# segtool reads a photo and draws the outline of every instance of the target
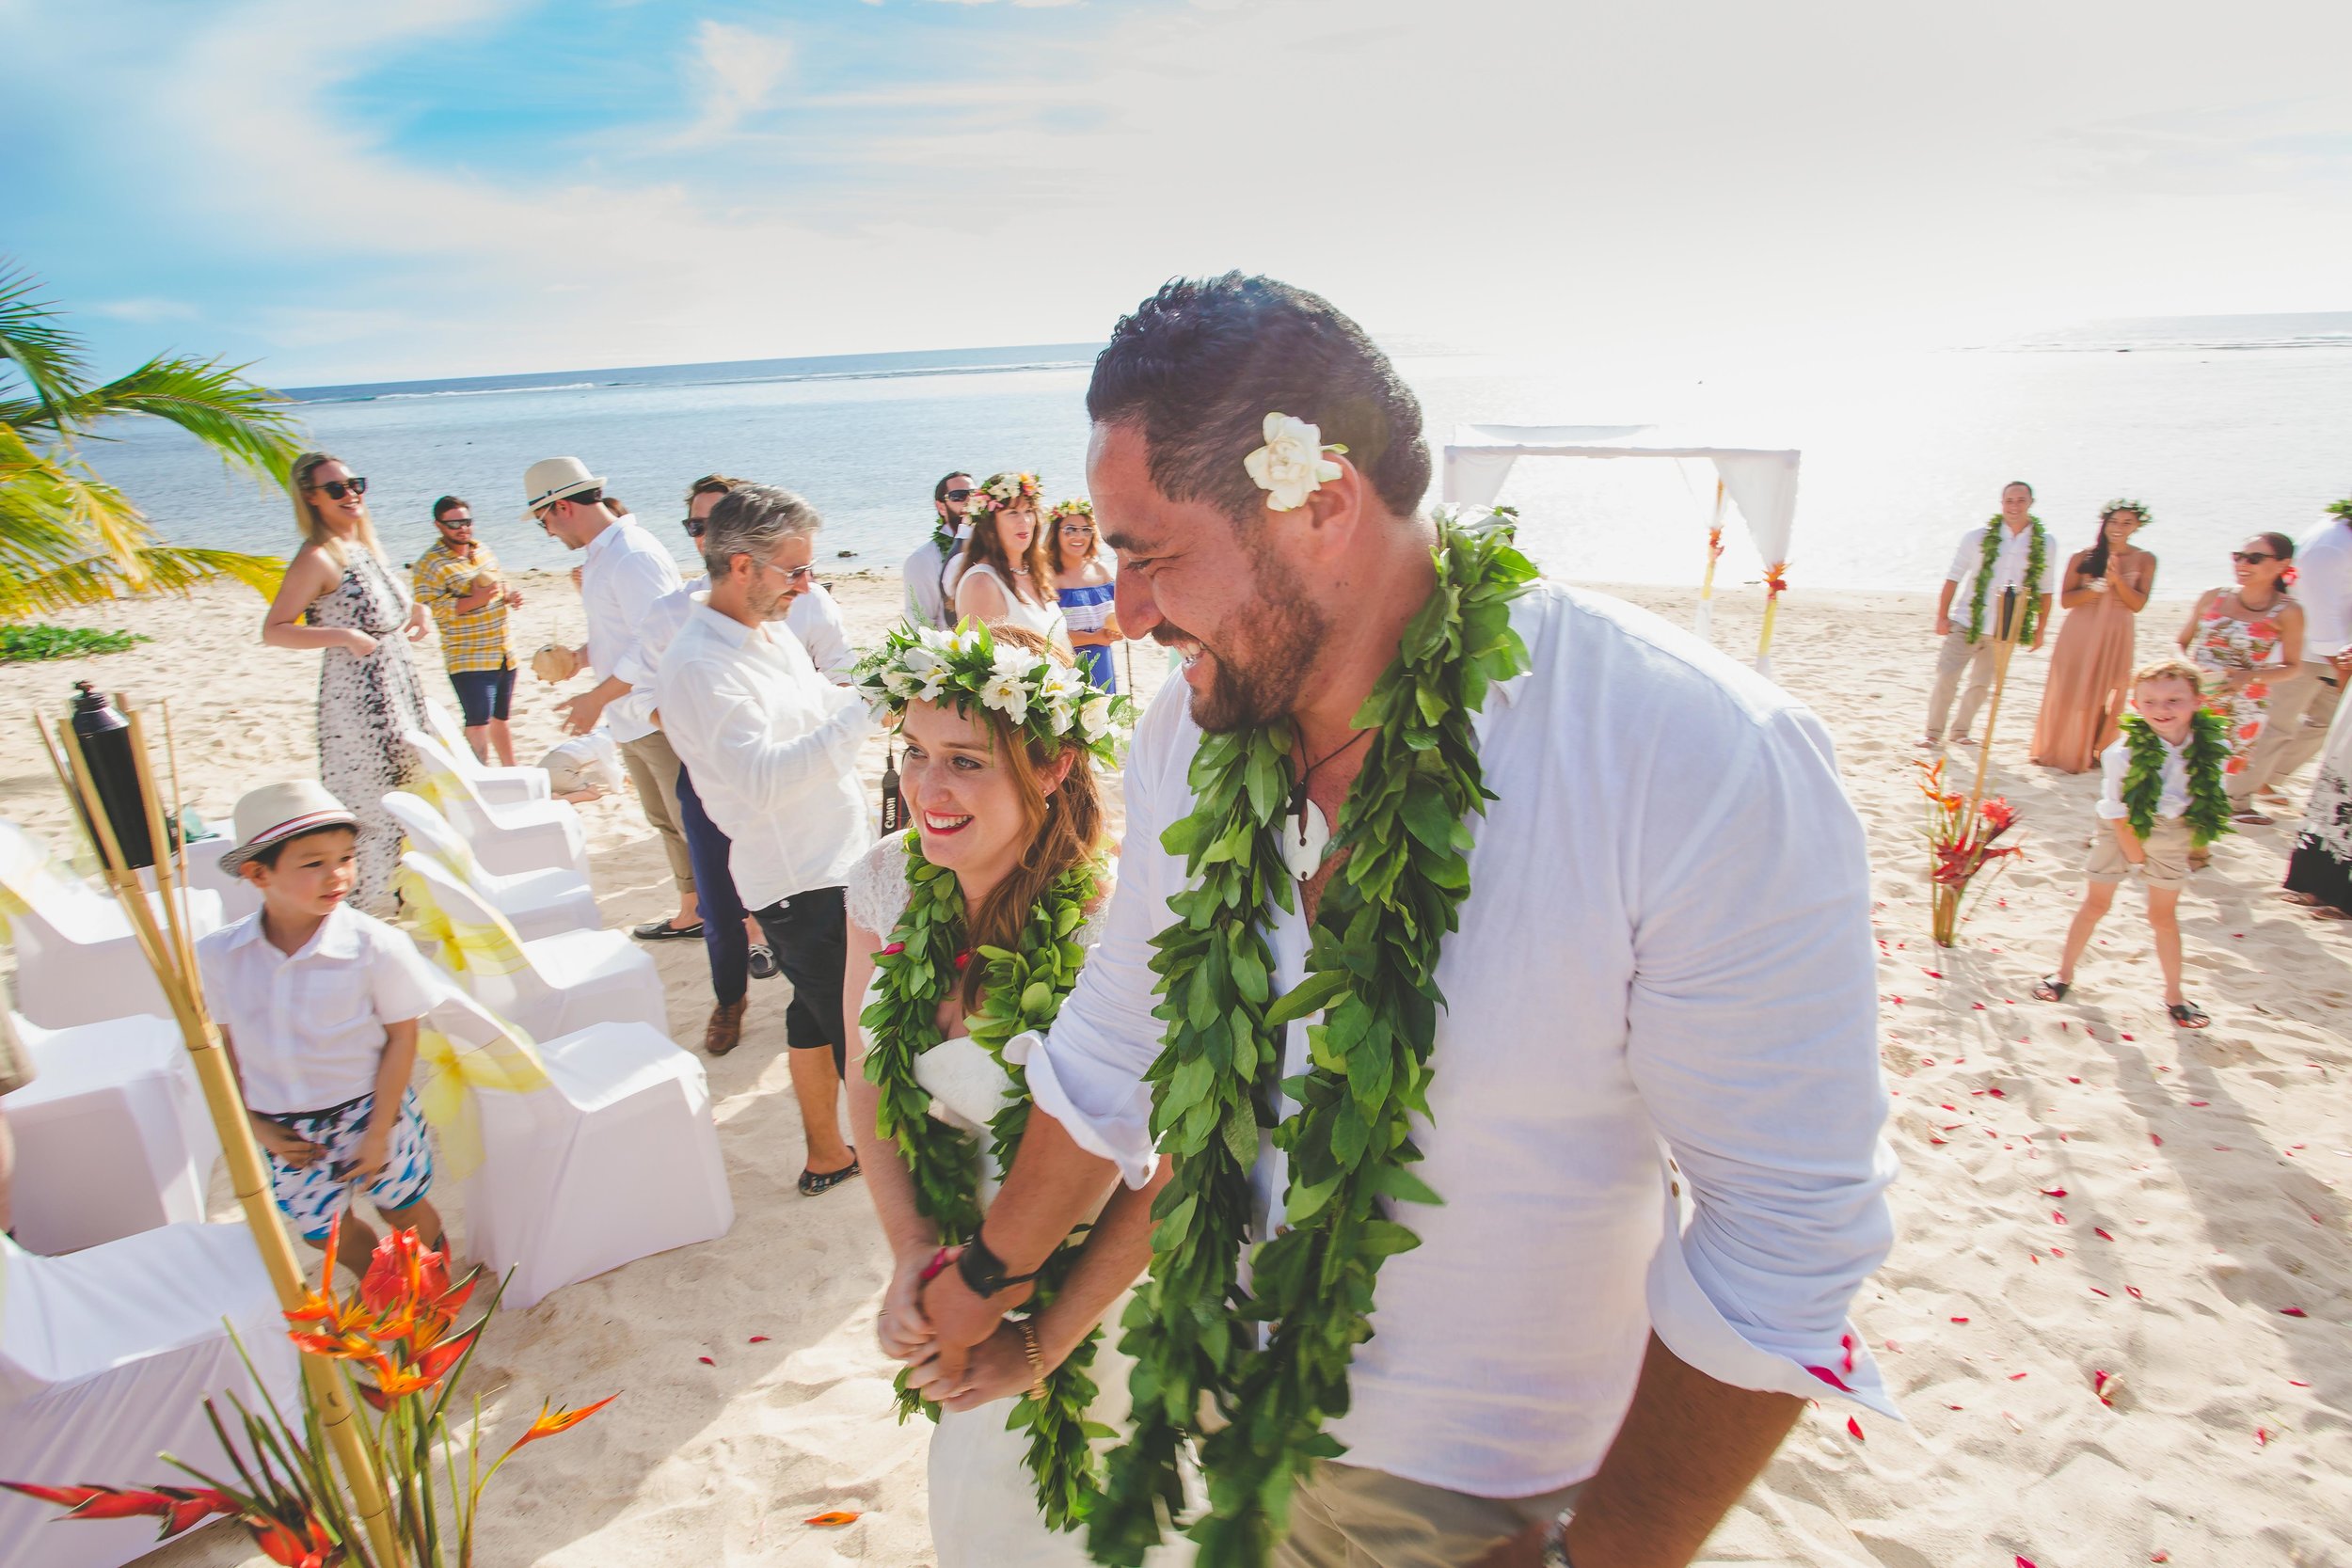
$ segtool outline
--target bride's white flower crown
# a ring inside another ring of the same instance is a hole
[[[985,626],[967,617],[952,633],[904,624],[888,634],[882,646],[863,657],[854,671],[857,689],[882,713],[899,718],[913,701],[944,704],[968,714],[974,703],[999,713],[1046,746],[1079,744],[1104,765],[1116,765],[1119,737],[1135,721],[1133,700],[1092,685],[1082,669],[1021,646],[997,643]]]

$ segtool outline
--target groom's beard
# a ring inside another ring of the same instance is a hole
[[[1267,726],[1292,715],[1327,633],[1327,618],[1298,591],[1296,578],[1279,558],[1265,552],[1253,561],[1255,592],[1252,601],[1228,619],[1234,630],[1217,646],[1168,623],[1153,629],[1154,640],[1188,639],[1199,644],[1211,668],[1208,686],[1192,690],[1191,717],[1203,731],[1217,733]]]

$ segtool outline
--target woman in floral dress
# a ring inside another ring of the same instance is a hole
[[[383,918],[394,912],[392,879],[400,850],[401,831],[380,803],[384,793],[405,786],[418,767],[403,732],[428,728],[422,689],[399,633],[415,641],[426,636],[426,616],[385,562],[363,500],[367,482],[330,454],[310,451],[296,459],[288,478],[298,527],[305,535],[265,618],[262,640],[271,647],[324,650],[318,713],[320,780],[358,818],[358,878],[350,898],[356,908]]]
[[[2265,532],[2252,537],[2233,553],[2235,586],[2203,593],[2178,639],[2182,651],[2204,672],[2207,706],[2230,719],[2233,754],[2224,768],[2238,824],[2267,825],[2273,819],[2256,810],[2235,782],[2246,773],[2247,762],[2266,723],[2272,673],[2296,668],[2302,655],[2303,609],[2288,594],[2284,581],[2294,552],[2294,541],[2281,533]]]

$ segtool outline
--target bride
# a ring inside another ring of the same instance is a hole
[[[1126,1362],[1101,1341],[1098,1324],[1150,1260],[1151,1204],[1168,1171],[1140,1191],[1120,1188],[1041,1272],[1025,1316],[1007,1321],[953,1376],[941,1370],[916,1302],[924,1280],[956,1262],[1010,1164],[1030,1107],[1024,1073],[1005,1043],[1048,1022],[1076,978],[1110,886],[1096,764],[1107,764],[1132,705],[1090,686],[1067,655],[1026,627],[966,623],[952,634],[903,626],[859,667],[860,689],[897,718],[904,752],[901,790],[913,829],[880,842],[849,877],[847,1014],[861,1021],[848,1085],[869,1191],[896,1262],[877,1330],[885,1352],[909,1364],[900,1380],[901,1416],[922,1408],[939,1421],[930,1449],[930,1510],[939,1568],[1088,1564],[1079,1525],[1099,1486],[1096,1426],[1124,1423]]]

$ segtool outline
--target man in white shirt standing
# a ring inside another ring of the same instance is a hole
[[[642,631],[653,605],[681,585],[673,557],[628,515],[617,516],[604,504],[604,480],[573,456],[535,462],[525,473],[526,515],[568,548],[586,552],[580,580],[589,636],[580,655],[584,666],[602,677],[596,687],[558,705],[566,732],[580,736],[607,721],[648,821],[660,837],[678,895],[677,912],[633,927],[632,935],[644,941],[699,938],[702,931],[690,855],[676,817],[677,756],[650,718],[650,704],[629,702],[632,693],[652,686],[653,669],[642,652]]]
[[[2051,557],[2048,532],[2031,512],[2035,493],[2026,482],[2012,481],[2002,489],[1999,515],[1963,536],[1938,597],[1934,631],[1942,639],[1922,747],[1941,747],[1963,670],[1968,683],[1961,695],[1954,743],[1971,745],[1970,727],[1990,689],[2001,599],[2004,590],[2017,590],[2019,610],[2029,620],[2025,639],[2031,651],[2042,647],[2053,598],[2051,588],[2058,563]],[[1988,537],[1993,540],[1993,559],[1988,570],[1985,559]],[[1956,597],[1962,609],[1953,614]]]
[[[732,883],[756,918],[794,994],[786,1016],[790,1071],[806,1134],[808,1163],[798,1188],[812,1197],[859,1173],[856,1154],[843,1139],[838,1104],[845,1051],[846,877],[875,838],[856,775],[859,751],[872,725],[864,702],[820,676],[800,641],[775,626],[812,579],[818,514],[796,494],[763,485],[739,485],[710,509],[702,541],[710,586],[661,658],[657,683],[659,708],[711,821],[728,837]]]
[[[966,531],[965,519],[975,489],[972,475],[958,470],[942,477],[934,486],[935,527],[932,534],[909,556],[902,568],[905,586],[905,617],[912,623],[943,630],[953,629],[952,602],[945,588],[949,567]]]
[[[2318,754],[2343,699],[2343,684],[2330,657],[2352,645],[2352,498],[2332,503],[2328,521],[2298,541],[2293,561],[2297,578],[2291,592],[2306,611],[2301,667],[2272,685],[2266,727],[2257,740],[2245,776],[2233,782],[2233,800],[2250,799],[2254,791],[2280,784]]]
[[[1236,275],[1170,283],[1120,325],[1093,372],[1088,488],[1119,562],[1119,621],[1185,660],[1139,728],[1125,778],[1125,847],[1102,940],[1048,1033],[1009,1042],[1036,1100],[1014,1166],[975,1237],[919,1291],[933,1342],[920,1375],[951,1395],[1027,1276],[1119,1180],[1139,1187],[1173,1149],[1152,1272],[1125,1321],[1146,1399],[1092,1526],[1095,1551],[1139,1552],[1184,1437],[1200,1439],[1213,1511],[1193,1531],[1289,1568],[1610,1568],[1686,1562],[1816,1397],[1890,1408],[1847,1306],[1890,1245],[1867,859],[1820,723],[1774,687],[1657,618],[1617,601],[1536,581],[1478,533],[1441,531],[1420,509],[1432,472],[1418,404],[1376,345],[1326,301],[1276,281]],[[1271,1303],[1280,1329],[1263,1343],[1242,1307]],[[1377,838],[1350,842],[1358,812],[1387,813]],[[1216,1404],[1213,1433],[1186,1422],[1199,1392]],[[1311,1459],[1316,1425],[1345,1457]],[[1367,1145],[1358,1107],[1391,1118]],[[1339,1166],[1345,1196],[1310,1173]]]

